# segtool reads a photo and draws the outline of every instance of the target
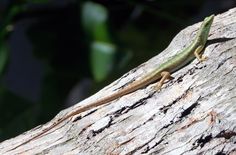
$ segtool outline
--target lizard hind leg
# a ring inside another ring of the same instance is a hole
[[[195,57],[197,58],[199,62],[203,62],[203,61],[207,60],[207,57],[205,57],[200,54],[202,51],[204,47],[202,46],[198,46],[194,52]]]
[[[167,71],[163,71],[162,73],[161,71],[161,80],[158,82],[157,83],[154,87],[154,88],[156,91],[160,91],[163,84],[164,84],[165,80],[169,79],[167,80],[174,78],[169,74],[171,73]]]

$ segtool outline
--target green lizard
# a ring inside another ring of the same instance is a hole
[[[181,51],[179,52],[173,57],[156,68],[156,69],[139,80],[135,81],[127,86],[116,92],[112,94],[81,107],[79,107],[75,110],[67,114],[62,118],[57,121],[47,128],[45,129],[40,133],[21,144],[16,147],[14,148],[16,148],[25,144],[39,137],[55,127],[64,121],[71,117],[91,109],[98,106],[106,104],[110,102],[127,94],[131,93],[152,83],[160,79],[155,88],[159,91],[162,86],[165,80],[171,78],[170,73],[172,73],[176,71],[184,66],[191,61],[196,57],[200,62],[204,61],[206,58],[201,55],[201,53],[205,45],[208,38],[209,32],[214,18],[214,14],[210,16],[205,18],[201,25],[201,26],[196,36],[196,37],[190,45]]]

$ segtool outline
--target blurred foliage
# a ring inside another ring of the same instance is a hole
[[[92,79],[93,86],[90,89],[90,93],[94,92],[120,76],[120,75],[162,51],[178,31],[189,24],[192,17],[198,15],[205,0],[195,1],[180,0],[176,1],[167,1],[163,0],[153,1],[146,0],[142,1],[125,0],[103,1],[94,0],[94,1],[65,0],[63,5],[57,5],[58,1],[46,0],[9,0],[0,11],[0,79],[2,79],[8,70],[9,58],[9,47],[8,40],[18,22],[26,20],[33,20],[27,30],[27,36],[32,46],[34,56],[44,64],[44,73],[40,98],[37,103],[33,103],[27,99],[12,92],[3,83],[0,83],[0,108],[1,112],[0,127],[0,140],[14,136],[39,124],[44,123],[57,114],[64,106],[65,101],[70,91],[80,80],[85,78]]]
[[[34,115],[35,109],[33,109],[29,108],[30,103],[26,100],[12,93],[1,85],[0,86],[0,111],[1,115],[0,120],[1,126],[0,130],[1,140],[8,138],[12,135],[23,132],[28,128],[34,125],[35,125],[35,113]]]
[[[1,42],[0,43],[0,76],[3,74],[7,64],[8,58],[8,53],[9,55],[8,50],[6,43],[3,41]]]
[[[108,75],[113,65],[113,60],[115,55],[116,47],[112,42],[109,35],[107,22],[108,18],[108,13],[105,7],[96,3],[90,2],[85,2],[82,6],[82,23],[85,33],[86,33],[90,43],[90,55],[91,69],[93,76],[96,81],[101,81],[105,79]]]
[[[10,5],[6,12],[3,13],[2,16],[3,19],[0,22],[0,77],[1,77],[6,67],[9,56],[9,53],[8,46],[5,39],[6,39],[8,34],[9,34],[12,29],[12,20],[17,14],[23,10],[23,8],[19,6],[15,5],[11,6]]]

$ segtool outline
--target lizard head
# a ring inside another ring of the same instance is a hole
[[[207,40],[211,26],[214,19],[214,15],[212,15],[207,17],[206,17],[202,23],[199,31],[198,37],[205,45],[205,43]]]
[[[205,29],[210,29],[211,26],[214,18],[214,15],[212,15],[210,16],[205,18],[202,24],[202,27],[203,25]]]

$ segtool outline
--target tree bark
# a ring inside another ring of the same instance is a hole
[[[187,154],[236,154],[236,55],[236,7],[226,12],[215,17],[204,53],[208,60],[200,64],[196,59],[188,65],[173,74],[174,79],[166,82],[160,92],[154,92],[152,84],[145,88],[124,96],[110,103],[85,112],[62,123],[42,136],[34,140],[15,149],[14,147],[26,141],[37,134],[70,111],[113,92],[135,80],[141,78],[149,72],[189,44],[196,34],[199,28],[200,23],[190,26],[179,33],[162,53],[127,73],[119,79],[89,98],[68,109],[62,111],[52,120],[46,124],[35,128],[14,138],[5,141],[0,144],[0,154],[79,154],[99,155],[108,154]]]

